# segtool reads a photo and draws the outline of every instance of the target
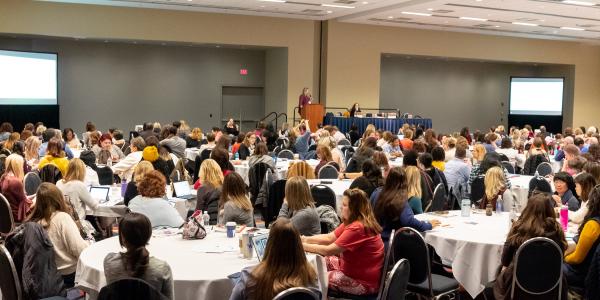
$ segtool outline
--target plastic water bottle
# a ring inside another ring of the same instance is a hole
[[[234,159],[237,160],[239,160],[239,151],[237,151],[234,155]]]
[[[208,211],[204,211],[203,216],[202,214],[203,226],[209,226],[210,217],[208,213]]]
[[[496,204],[496,213],[500,213],[504,211],[503,206],[503,200],[501,196],[498,196],[498,198]]]
[[[126,193],[127,187],[127,181],[126,179],[122,179],[121,184],[121,197],[125,198],[124,197]]]
[[[563,231],[566,231],[568,227],[568,208],[566,205],[562,205],[560,211],[560,221]]]
[[[469,217],[471,208],[470,199],[462,199],[461,204],[461,216],[464,217]]]

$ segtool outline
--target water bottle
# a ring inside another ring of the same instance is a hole
[[[203,226],[207,227],[208,226],[209,226],[210,217],[208,213],[208,211],[204,211],[203,216],[202,214]]]
[[[237,151],[234,155],[234,160],[239,160],[239,151]]]
[[[503,212],[503,200],[501,196],[498,196],[498,198],[496,204],[496,213],[500,213]]]
[[[560,221],[563,231],[566,231],[568,226],[568,208],[566,205],[562,205],[560,211]]]
[[[461,204],[461,216],[464,217],[469,217],[471,208],[469,207],[471,206],[470,201],[469,199],[462,199]]]
[[[123,197],[123,199],[126,193],[127,187],[127,181],[124,177],[124,179],[122,179],[121,184],[121,197]]]

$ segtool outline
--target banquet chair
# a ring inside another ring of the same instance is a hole
[[[166,300],[167,298],[145,281],[137,278],[126,278],[114,282],[106,286],[101,289],[97,299],[100,300]]]
[[[3,246],[5,245],[0,245],[0,289],[3,299],[19,300],[23,299],[20,281],[15,265],[11,256],[8,250]]]
[[[324,165],[319,171],[318,178],[321,179],[337,179],[339,175],[338,172],[338,171],[334,166],[330,165]]]
[[[0,194],[0,235],[5,235],[11,233],[14,228],[14,221],[12,211],[10,205],[8,201],[4,196],[5,195]]]
[[[37,191],[38,188],[42,181],[41,180],[40,176],[35,172],[30,172],[25,175],[25,176],[23,180],[24,184],[25,191],[28,196],[34,195]]]
[[[334,191],[328,186],[321,184],[319,184],[311,187],[311,194],[315,202],[316,207],[323,205],[328,205],[337,210],[336,196]]]
[[[439,183],[435,188],[434,191],[433,198],[426,210],[426,212],[432,212],[445,210],[444,209],[448,201],[443,183]]]
[[[508,161],[501,161],[501,164],[504,169],[506,169],[509,174],[516,174],[515,167]]]
[[[477,203],[483,198],[485,191],[484,180],[484,176],[477,176],[473,181],[471,185],[471,190],[470,197],[471,203]]]
[[[455,295],[459,285],[455,279],[436,274],[432,274],[431,270],[429,249],[421,234],[413,228],[403,227],[396,232],[392,248],[392,257],[394,262],[399,261],[406,258],[410,264],[410,272],[407,290],[418,295],[434,299],[439,299],[445,296]]]
[[[114,181],[114,176],[113,172],[111,168],[107,166],[103,166],[105,167],[98,167],[97,169],[97,173],[100,186],[101,185],[112,185]]]
[[[285,150],[281,150],[277,155],[277,156],[279,159],[283,158],[291,160],[294,159],[294,153],[291,151],[287,149],[283,149]]]
[[[562,284],[563,278],[562,268],[563,258],[563,252],[555,242],[545,237],[536,237],[526,241],[517,249],[514,260],[513,278],[511,285],[511,299],[519,299],[530,296],[542,297],[545,299],[560,299],[563,292],[563,288]]]
[[[196,182],[198,179],[200,167],[203,161],[206,159],[210,158],[211,152],[212,154],[212,149],[205,149],[195,158],[194,163],[193,182]]]
[[[337,142],[339,143],[336,143],[340,146],[351,146],[351,142],[347,139],[343,139]]]
[[[269,224],[276,220],[284,200],[285,196],[285,187],[287,180],[283,179],[274,182],[269,188],[268,198],[267,202],[267,206],[265,209],[265,216],[263,216],[266,228],[269,228]]]
[[[309,152],[312,151],[316,151],[317,145],[318,144],[313,144],[309,146],[308,150]]]
[[[538,176],[534,176],[529,182],[528,197],[529,197],[534,193],[544,193],[551,194],[553,193],[552,188],[550,184],[544,177]]]
[[[39,172],[40,178],[42,182],[47,182],[55,184],[61,179],[62,179],[62,175],[60,171],[56,166],[56,165],[51,164],[47,164],[39,170]]]
[[[405,299],[406,292],[409,278],[410,274],[410,266],[409,261],[405,259],[400,259],[394,266],[390,272],[386,277],[382,277],[382,281],[385,280],[383,289],[380,293],[379,300],[401,300]]]
[[[552,165],[548,162],[542,162],[537,166],[536,171],[539,175],[544,177],[545,176],[553,174],[553,170]]]
[[[509,158],[504,154],[503,153],[499,153],[498,155],[499,157],[501,162],[509,162]]]
[[[294,287],[285,290],[276,295],[272,300],[320,300],[320,295],[309,289],[304,287]]]

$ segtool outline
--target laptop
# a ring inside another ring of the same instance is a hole
[[[98,186],[91,186],[90,189],[90,193],[93,199],[99,199],[101,204],[102,203],[107,202],[109,199],[110,187]]]
[[[262,260],[265,252],[268,239],[268,234],[261,234],[259,235],[253,236],[252,240],[253,248],[255,249],[257,257],[260,263]]]
[[[186,181],[182,181],[178,182],[174,182],[173,184],[174,188],[174,197],[187,200],[193,199],[197,196],[193,194],[192,193],[189,183]]]

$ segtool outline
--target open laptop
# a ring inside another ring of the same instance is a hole
[[[110,187],[98,186],[91,186],[90,189],[90,193],[93,199],[99,199],[101,204],[102,203],[107,202],[109,199]]]
[[[182,181],[178,182],[174,182],[173,184],[174,188],[174,193],[175,191],[174,197],[182,199],[188,200],[192,199],[196,197],[196,195],[192,194],[192,191],[188,182],[186,181]]]
[[[268,234],[261,234],[259,235],[253,236],[252,240],[253,248],[255,249],[257,257],[260,263],[261,260],[262,261],[265,251],[267,243],[268,238]]]

